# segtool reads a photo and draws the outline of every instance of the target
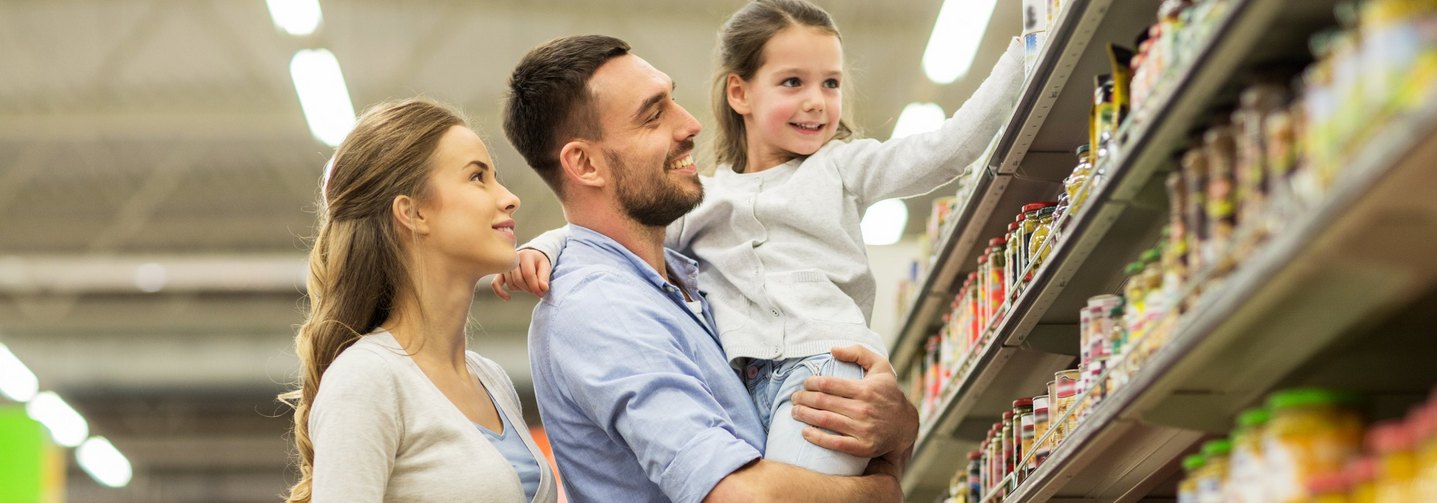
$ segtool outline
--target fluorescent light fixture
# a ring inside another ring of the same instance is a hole
[[[860,224],[866,245],[890,245],[898,242],[907,223],[908,213],[906,205],[901,199],[887,199],[874,204],[867,210]]]
[[[318,0],[267,0],[267,5],[271,16],[276,26],[282,29],[292,36],[307,36],[313,33],[321,21],[322,15]]]
[[[337,146],[354,126],[356,120],[353,106],[338,62],[334,55],[326,49],[299,50],[292,59],[290,67],[292,78],[304,113],[312,134],[319,140],[332,147]]]
[[[4,344],[0,344],[0,393],[12,400],[19,402],[27,402],[34,398],[38,390],[38,380],[34,373],[23,364]]]
[[[96,436],[88,439],[75,450],[78,465],[95,480],[101,484],[114,488],[123,487],[129,483],[133,474],[131,465],[125,456],[114,447],[112,443],[103,437]]]
[[[928,79],[939,84],[949,84],[966,74],[971,66],[992,16],[997,0],[944,0],[923,57],[923,66]]]
[[[88,435],[88,424],[82,416],[52,391],[45,391],[37,394],[26,406],[28,416],[47,427],[56,443],[65,447],[74,447],[80,445]]]
[[[934,103],[918,103],[914,102],[907,105],[899,115],[890,139],[895,139],[914,134],[937,130],[946,118],[945,113],[941,106]]]
[[[137,288],[143,292],[154,293],[162,290],[166,283],[166,269],[163,265],[153,262],[148,262],[138,266],[135,271],[135,283]]]

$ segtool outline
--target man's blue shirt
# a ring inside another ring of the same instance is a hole
[[[749,395],[719,346],[709,306],[697,289],[697,263],[665,248],[669,276],[678,284],[667,283],[655,270],[612,238],[573,224],[561,261],[553,268],[549,292],[536,307],[529,333],[530,360],[538,403],[569,499],[576,502],[699,502],[722,478],[762,456],[766,436]],[[682,287],[702,303],[702,318],[685,307]]]

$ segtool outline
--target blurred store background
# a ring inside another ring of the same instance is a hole
[[[555,36],[598,32],[629,40],[635,51],[678,82],[677,100],[707,125],[712,123],[707,94],[716,29],[743,2],[737,0],[13,0],[0,2],[0,468],[70,501],[277,501],[291,481],[288,409],[274,397],[289,386],[297,368],[291,337],[302,319],[306,239],[312,232],[317,185],[330,145],[346,131],[343,99],[328,104],[340,111],[339,120],[318,116],[324,102],[300,104],[310,74],[338,64],[344,87],[320,89],[322,100],[349,97],[348,108],[420,94],[461,107],[490,146],[506,184],[524,200],[517,217],[521,241],[564,222],[554,197],[506,142],[497,120],[507,74],[526,50]],[[943,1],[820,0],[842,29],[850,71],[848,88],[852,115],[866,136],[888,138],[909,103],[934,103],[949,115],[976,86],[1020,27],[1018,5],[994,0],[956,2],[951,17],[972,26],[947,31],[972,40],[946,41],[934,57],[971,61],[971,70],[949,69],[951,83],[937,84],[925,74],[924,57]],[[505,304],[481,287],[472,316],[478,323],[470,345],[504,366],[526,399],[527,420],[540,425],[529,382],[525,336],[534,299],[521,297]],[[882,277],[875,327],[887,332],[896,322],[893,286],[906,272],[934,196],[916,198],[894,207],[915,216],[875,226],[903,230],[896,244],[871,247],[875,268]],[[45,444],[25,444],[37,434],[31,417],[49,418],[51,435]],[[28,498],[24,484],[0,487],[0,498]]]

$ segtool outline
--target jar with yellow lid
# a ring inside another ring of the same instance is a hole
[[[1305,501],[1306,495],[1305,480],[1318,474],[1338,471],[1359,453],[1363,428],[1361,419],[1356,409],[1359,400],[1356,395],[1324,389],[1307,388],[1283,391],[1273,394],[1267,403],[1272,415],[1263,435],[1263,448],[1265,464],[1268,468],[1270,485],[1267,493],[1271,501],[1284,503]]]
[[[1269,500],[1265,493],[1266,471],[1263,463],[1262,450],[1263,431],[1270,419],[1270,412],[1265,407],[1246,410],[1238,416],[1237,429],[1232,433],[1233,449],[1229,460],[1230,466],[1229,482],[1226,489],[1226,500],[1235,503],[1264,503]]]
[[[1198,503],[1198,480],[1199,472],[1206,461],[1204,456],[1200,454],[1194,454],[1188,456],[1183,459],[1182,464],[1186,475],[1179,484],[1178,489],[1178,503]]]

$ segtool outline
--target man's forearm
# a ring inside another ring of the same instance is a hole
[[[704,501],[711,503],[738,501],[823,502],[898,502],[902,500],[902,492],[898,479],[890,472],[877,472],[851,477],[826,475],[778,462],[761,460],[724,477]]]

